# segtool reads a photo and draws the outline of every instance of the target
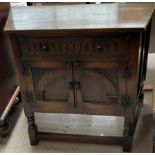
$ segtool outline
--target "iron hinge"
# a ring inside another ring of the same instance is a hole
[[[21,73],[24,75],[29,75],[29,68],[27,64],[23,63],[21,65]]]
[[[123,96],[122,99],[122,105],[124,108],[125,109],[128,107],[130,107],[130,103],[129,98],[128,96]]]
[[[31,92],[25,92],[25,97],[27,102],[33,102],[33,93]]]

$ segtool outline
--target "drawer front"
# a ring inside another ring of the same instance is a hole
[[[82,56],[87,56],[94,57],[92,56],[117,57],[125,57],[128,55],[128,51],[129,37],[127,36],[117,36],[115,37],[84,37],[78,38],[80,37],[72,38],[21,38],[19,39],[22,52],[22,56],[26,58],[42,58],[59,57],[63,57]]]

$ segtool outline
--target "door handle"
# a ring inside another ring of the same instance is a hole
[[[78,89],[80,89],[80,84],[81,86],[80,81],[77,81],[75,84],[75,88]]]
[[[72,81],[68,83],[68,87],[69,89],[73,89],[74,85],[74,83]]]
[[[78,81],[76,82],[69,82],[68,84],[68,88],[71,89],[75,88],[76,89],[80,89],[80,82]]]

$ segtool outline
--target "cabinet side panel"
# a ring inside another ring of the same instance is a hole
[[[127,81],[127,93],[129,97],[130,108],[127,108],[126,112],[125,110],[125,115],[126,119],[130,120],[132,122],[134,118],[134,111],[136,106],[137,98],[137,92],[138,76],[138,64],[140,44],[140,33],[134,33],[133,32],[132,37],[130,41],[129,48],[129,54],[128,67],[130,71],[130,76]]]

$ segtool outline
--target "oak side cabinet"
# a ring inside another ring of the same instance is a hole
[[[18,77],[20,83],[24,109],[28,122],[28,131],[31,144],[34,145],[38,144],[38,140],[43,138],[47,139],[86,142],[92,142],[101,143],[122,145],[124,151],[131,151],[134,132],[139,112],[142,106],[143,92],[143,83],[145,79],[151,18],[154,9],[151,3],[116,3],[112,4],[89,5],[41,6],[35,6],[12,8],[9,15],[5,28],[5,30],[9,36],[15,60]],[[123,137],[74,135],[68,134],[58,134],[38,131],[34,116],[34,112],[49,113],[68,113],[79,114],[120,116],[124,117],[124,124]]]

